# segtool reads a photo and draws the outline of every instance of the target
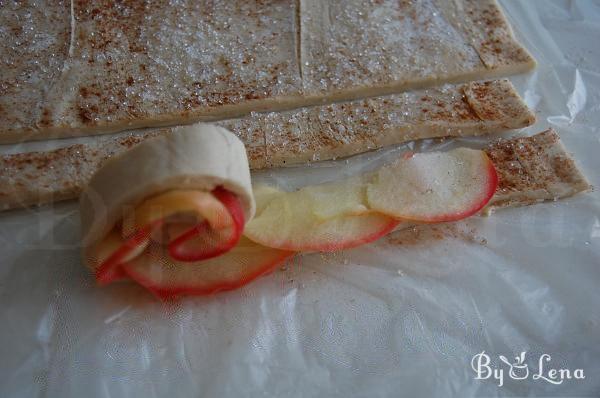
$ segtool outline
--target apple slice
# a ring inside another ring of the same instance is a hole
[[[336,181],[303,187],[297,191],[291,192],[286,192],[267,185],[260,185],[252,189],[256,203],[256,215],[260,214],[272,200],[283,194],[288,195],[288,200],[297,203],[302,203],[309,206],[306,208],[316,217],[321,220],[327,220],[338,216],[351,215],[361,215],[370,212],[366,204],[366,184],[371,175],[358,175]]]
[[[218,187],[211,192],[206,192],[195,190],[173,190],[148,199],[138,206],[124,218],[123,227],[123,234],[127,235],[144,228],[151,223],[162,220],[163,227],[152,235],[153,239],[163,242],[168,243],[170,255],[177,260],[186,261],[197,261],[217,256],[232,248],[240,238],[244,225],[244,216],[240,201],[234,194],[222,188]]]
[[[150,237],[152,230],[160,226],[161,221],[156,221],[139,230],[131,236],[124,240],[121,235],[117,230],[113,229],[106,238],[97,245],[90,263],[95,264],[99,264],[95,271],[96,280],[101,286],[123,278],[125,276],[122,271],[122,264],[142,254],[150,242]]]
[[[248,238],[262,245],[284,250],[303,251],[333,251],[346,249],[371,242],[388,233],[398,225],[399,221],[384,215],[371,212],[361,203],[360,194],[346,201],[343,193],[348,191],[351,184],[342,183],[338,185],[341,189],[337,190],[334,184],[304,188],[298,191],[274,193],[265,196],[259,195],[255,197],[258,211],[253,220],[247,224],[244,233]],[[261,198],[268,198],[268,204],[261,203]],[[336,202],[340,204],[339,208],[334,207]]]
[[[313,252],[317,251],[328,252],[347,249],[372,242],[392,231],[401,222],[390,217],[381,214],[373,213],[355,216],[341,216],[322,222],[309,213],[307,218],[297,213],[295,216],[288,215],[285,220],[272,219],[267,217],[255,219],[246,226],[245,235],[250,239],[265,246],[285,250],[308,252]],[[295,225],[285,224],[290,222],[290,217],[298,217]]]
[[[241,236],[245,223],[243,211],[241,203],[239,199],[236,195],[220,187],[212,190],[212,194],[227,210],[227,215],[219,215],[218,219],[211,224],[210,217],[214,217],[214,214],[207,215],[207,220],[198,224],[177,237],[169,243],[169,254],[173,259],[183,261],[200,261],[218,256],[228,251],[237,243]],[[203,210],[203,215],[207,212]]]
[[[221,256],[198,262],[181,262],[168,258],[165,247],[155,243],[151,244],[146,252],[123,266],[125,273],[132,279],[163,299],[184,295],[206,295],[226,290],[236,289],[271,271],[295,253],[290,251],[279,250],[262,246],[242,237],[234,248]]]
[[[262,212],[270,202],[273,199],[284,192],[270,185],[261,184],[253,187],[253,193],[255,200],[256,205],[256,209],[255,214],[258,214]]]
[[[196,190],[171,190],[159,195],[151,197],[145,200],[132,211],[124,217],[123,226],[123,235],[127,236],[151,223],[159,220],[172,221],[184,221],[194,223],[200,219],[201,221],[206,220],[212,226],[217,229],[224,228],[231,224],[231,218],[225,205],[218,200],[212,193]]]
[[[499,181],[493,164],[483,151],[464,148],[459,148],[448,152],[436,152],[415,154],[409,157],[400,159],[391,165],[382,167],[367,188],[367,199],[369,207],[373,210],[396,218],[420,222],[442,222],[458,220],[475,214],[487,204],[495,192]]]
[[[370,211],[367,205],[366,196],[366,184],[371,175],[367,174],[349,177],[338,181],[303,187],[294,194],[301,196],[298,200],[303,200],[310,201],[312,205],[312,213],[321,220],[326,220],[340,216],[355,215],[362,215]]]

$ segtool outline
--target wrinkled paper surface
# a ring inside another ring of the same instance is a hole
[[[600,390],[600,197],[598,191],[557,202],[500,211],[488,218],[476,217],[453,225],[396,233],[368,246],[335,254],[302,255],[284,267],[240,290],[205,298],[187,298],[174,303],[161,303],[139,287],[122,284],[99,289],[79,259],[79,223],[77,206],[74,202],[0,214],[0,298],[0,397],[133,397],[196,396],[233,397],[332,396],[346,397],[423,396],[599,396]],[[592,184],[600,183],[600,3],[589,1],[541,1],[509,0],[501,2],[519,37],[540,63],[534,73],[510,78],[538,116],[538,124],[515,134],[532,134],[554,126]],[[332,179],[373,168],[407,150],[451,147],[457,143],[425,143],[386,149],[348,159],[283,170],[260,172],[255,178],[289,188]],[[551,382],[538,376],[541,357],[545,378],[551,369],[581,369],[586,378]],[[490,357],[489,370],[498,369],[497,378],[487,377],[483,353]],[[482,145],[490,137],[459,140],[459,144]],[[515,366],[512,373],[499,355]],[[482,372],[476,380],[477,358]],[[498,375],[503,370],[502,387]]]

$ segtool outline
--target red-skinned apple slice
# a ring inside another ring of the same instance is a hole
[[[465,218],[478,212],[488,203],[497,188],[498,178],[493,164],[484,152],[466,148],[459,148],[448,152],[436,152],[415,154],[409,157],[400,159],[391,165],[382,167],[367,188],[367,199],[369,207],[373,210],[396,218],[420,222],[442,222],[453,221]]]
[[[261,219],[255,224],[249,223],[244,234],[250,239],[265,246],[285,250],[308,252],[332,252],[351,248],[372,242],[380,238],[390,232],[399,225],[401,222],[385,215],[374,213],[354,216],[341,216],[325,221],[319,221],[314,218],[294,225],[289,225],[282,223],[269,226],[263,224]]]
[[[206,295],[222,291],[236,289],[271,271],[295,253],[261,246],[247,239],[242,237],[234,248],[221,256],[198,262],[180,262],[169,258],[164,247],[157,244],[151,244],[144,254],[135,258],[123,266],[125,273],[132,279],[149,290],[157,296],[163,299],[184,295]]]
[[[132,212],[125,217],[123,225],[124,234],[139,230],[149,224],[161,220],[165,221],[161,233],[179,231],[175,236],[167,236],[170,256],[181,261],[199,261],[217,256],[232,248],[240,238],[244,223],[244,217],[242,207],[238,198],[232,193],[219,186],[211,192],[206,192],[194,190],[175,190],[147,199]]]
[[[198,261],[218,256],[230,250],[239,240],[244,224],[243,210],[237,196],[220,187],[209,193],[199,191],[181,190],[171,191],[146,200],[124,219],[121,235],[115,229],[96,247],[94,263],[100,264],[96,270],[96,279],[101,284],[106,284],[124,277],[121,265],[142,254],[156,231],[163,229],[168,231],[179,230],[177,237],[168,244],[169,253],[174,259],[182,261]],[[182,216],[188,220],[202,218],[201,222],[191,228],[179,219],[174,224],[172,220]]]
[[[399,221],[387,216],[369,211],[357,201],[356,206],[352,203],[348,206],[344,205],[344,210],[337,215],[332,211],[330,203],[338,198],[338,190],[329,185],[324,189],[319,189],[318,200],[314,200],[314,187],[293,192],[281,192],[277,195],[272,192],[268,195],[269,204],[264,205],[261,201],[261,195],[256,196],[258,212],[252,221],[247,224],[243,235],[262,245],[283,250],[304,251],[334,251],[346,249],[371,242],[390,232],[398,225]],[[323,204],[325,211],[318,211],[319,202]],[[325,219],[322,214],[333,214],[334,216]],[[352,209],[352,213],[346,213],[348,208]],[[340,185],[343,193],[345,184]],[[355,210],[362,209],[362,214]]]
[[[216,228],[207,220],[188,230],[170,242],[168,246],[170,255],[173,259],[181,261],[197,261],[209,259],[225,253],[236,245],[241,236],[244,226],[244,216],[242,207],[240,202],[236,195],[220,187],[212,191],[215,198],[226,208],[229,220],[225,221],[226,227],[221,226],[223,220],[219,220]]]
[[[134,211],[125,216],[123,222],[123,235],[127,236],[153,222],[172,218],[175,216],[187,215],[187,221],[195,222],[198,218],[208,221],[214,229],[220,229],[231,225],[231,218],[225,205],[218,200],[215,196],[208,192],[193,190],[172,190],[147,199],[135,208]]]
[[[154,229],[160,227],[161,221],[156,221],[134,233],[131,237],[123,240],[118,232],[114,229],[96,248],[93,263],[99,264],[95,271],[96,279],[99,284],[104,285],[123,278],[124,276],[121,268],[122,264],[140,255],[148,245],[150,241],[150,235]]]

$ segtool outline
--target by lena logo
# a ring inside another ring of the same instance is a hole
[[[539,380],[556,385],[560,385],[566,380],[574,379],[579,380],[585,379],[585,377],[583,369],[576,369],[572,370],[564,368],[556,368],[551,365],[551,356],[547,354],[542,354],[537,361],[537,369],[530,368],[526,362],[526,351],[521,352],[511,363],[503,354],[498,356],[500,363],[498,367],[492,365],[490,356],[483,351],[474,355],[471,361],[471,366],[475,374],[475,380],[495,379],[500,387],[504,386],[505,374],[506,369],[509,378],[515,380],[524,380],[530,378],[533,380]]]

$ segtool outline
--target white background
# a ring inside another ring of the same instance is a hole
[[[0,214],[0,397],[140,397],[185,396],[248,397],[315,396],[365,397],[396,396],[600,396],[600,197],[597,191],[558,202],[501,211],[489,218],[475,218],[435,232],[423,230],[418,240],[413,233],[396,236],[403,246],[385,239],[365,247],[332,255],[307,255],[243,289],[206,298],[191,298],[168,304],[158,302],[140,288],[124,285],[96,288],[90,274],[80,265],[78,244],[79,224],[76,203]],[[538,116],[538,124],[517,134],[534,134],[552,125],[593,185],[598,185],[600,165],[600,7],[599,1],[549,1],[509,0],[501,1],[520,39],[537,59],[539,65],[533,73],[511,79]],[[512,359],[522,351],[527,351],[526,362],[534,372],[542,352],[553,356],[549,366],[585,370],[586,380],[569,380],[558,386],[539,380],[513,381],[505,374],[505,385],[499,388],[495,380],[475,380],[470,364],[472,356],[484,350],[492,356],[492,364],[499,366],[498,354]],[[377,165],[406,147],[362,155],[346,161],[330,162],[282,172],[264,172],[256,177],[290,187],[329,179]]]

